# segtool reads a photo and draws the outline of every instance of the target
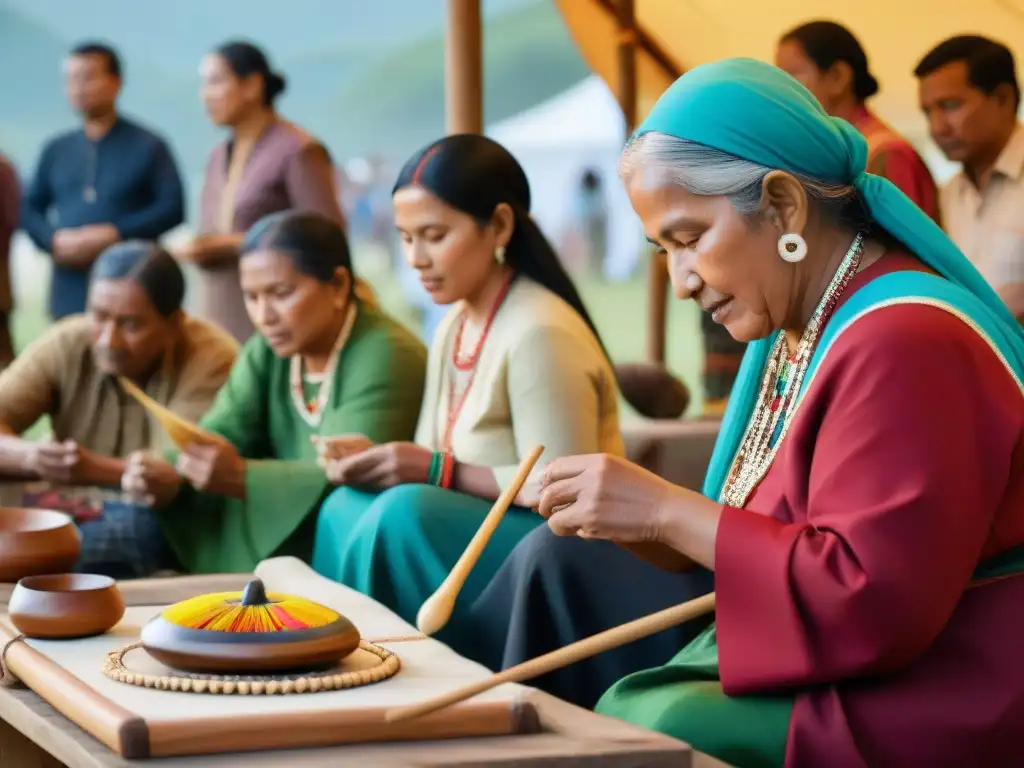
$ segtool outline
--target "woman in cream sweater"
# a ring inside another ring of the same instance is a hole
[[[415,443],[372,445],[362,436],[339,436],[320,445],[329,478],[342,487],[332,493],[321,509],[312,564],[321,573],[368,594],[412,622],[423,601],[439,586],[468,544],[495,499],[514,476],[523,457],[539,443],[546,448],[518,501],[528,496],[546,461],[556,457],[601,452],[624,454],[617,413],[617,389],[611,364],[580,298],[553,250],[529,215],[530,193],[524,170],[504,148],[481,135],[448,136],[418,152],[401,170],[394,192],[395,213],[406,256],[436,303],[453,306],[434,336]],[[467,581],[446,634],[449,642],[458,642],[459,609],[482,590],[518,541],[544,520],[524,507],[512,507],[505,516]]]

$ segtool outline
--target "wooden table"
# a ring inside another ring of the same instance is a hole
[[[540,733],[486,738],[466,738],[441,741],[350,745],[335,747],[160,759],[153,764],[163,768],[259,768],[263,766],[293,765],[297,768],[332,765],[384,766],[511,766],[533,760],[549,765],[673,768],[721,768],[725,765],[676,740],[574,706],[536,690],[531,699],[541,724]],[[147,762],[124,760],[59,713],[33,692],[21,686],[1,686],[0,695],[0,765],[22,768],[121,768],[143,765]],[[198,593],[240,589],[251,575],[217,575],[122,582],[121,587],[127,605],[147,605],[172,603]],[[0,601],[6,601],[11,589],[0,589]]]

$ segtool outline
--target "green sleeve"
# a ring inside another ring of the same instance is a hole
[[[232,367],[225,383],[218,391],[213,402],[199,423],[202,428],[222,436],[232,444],[243,458],[256,458],[268,455],[267,416],[267,394],[268,378],[272,352],[266,346],[262,339],[255,335],[246,342]],[[167,459],[173,463],[177,457],[178,450],[167,451]]]
[[[381,328],[375,335],[362,344],[344,361],[339,402],[322,431],[323,435],[363,434],[375,443],[413,440],[420,411],[426,374],[426,349],[421,342],[402,328]]]
[[[267,386],[272,353],[260,336],[254,335],[245,344],[224,385],[219,391],[212,405],[200,422],[202,427],[224,437],[235,446],[241,456],[249,459],[267,455]]]
[[[310,459],[276,460],[267,433],[268,387],[280,384],[271,373],[270,350],[257,338],[247,342],[227,382],[201,424],[229,439],[246,459],[246,497],[245,501],[195,492],[186,486],[174,504],[158,515],[170,541],[187,569],[200,572],[250,570],[262,559],[279,553],[308,558],[310,513],[317,508],[324,495],[330,491],[323,469],[315,464],[315,451],[310,443]],[[416,338],[390,322],[377,324],[360,342],[346,349],[338,370],[332,408],[325,413],[321,434],[362,433],[376,442],[412,440],[419,412],[426,367],[426,350]]]
[[[258,544],[259,524],[249,520],[252,510],[263,505],[248,503],[252,499],[260,499],[259,490],[250,490],[246,501],[200,492],[185,483],[172,504],[155,512],[165,536],[187,571],[200,573],[251,570],[265,555]],[[260,338],[254,336],[243,347],[224,385],[219,391],[212,405],[200,422],[202,427],[226,438],[247,461],[247,476],[265,474],[259,470],[253,472],[249,465],[264,467],[274,463],[251,458],[270,455],[268,450],[266,390],[269,384],[271,353]],[[176,452],[169,452],[168,461],[176,460]],[[285,485],[286,489],[296,490],[294,485]]]

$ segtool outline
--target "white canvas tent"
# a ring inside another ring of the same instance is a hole
[[[599,77],[591,76],[566,91],[524,112],[489,126],[485,133],[507,148],[522,164],[530,180],[533,217],[556,247],[562,242],[568,229],[572,226],[576,192],[585,169],[595,169],[602,179],[608,210],[608,253],[606,265],[608,277],[622,277],[633,267],[641,251],[642,232],[617,175],[617,161],[625,140],[625,129],[621,112],[614,96]]]

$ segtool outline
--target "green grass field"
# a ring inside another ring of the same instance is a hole
[[[643,277],[620,282],[608,282],[592,279],[577,279],[577,286],[615,363],[638,362],[644,359],[646,344],[647,286]],[[686,383],[691,392],[691,401],[687,415],[698,415],[704,406],[700,378],[703,350],[700,329],[699,309],[691,302],[671,301],[669,308],[667,343],[667,361],[671,370]],[[379,270],[374,271],[368,254],[356,252],[356,270],[375,288],[385,308],[412,328],[419,328],[419,319],[416,312],[403,298],[400,287],[395,279]],[[626,405],[623,414],[627,419],[634,414]]]
[[[646,331],[646,286],[642,277],[627,281],[610,283],[595,279],[580,279],[577,284],[607,347],[615,362],[640,361],[644,359]],[[46,259],[23,247],[15,249],[15,275],[16,307],[11,323],[17,350],[22,350],[48,326],[45,304],[49,279],[49,266]],[[690,415],[698,414],[703,406],[699,377],[702,350],[699,327],[699,311],[693,304],[672,302],[669,313],[668,362],[670,367],[691,389]],[[375,289],[385,309],[413,329],[421,327],[417,310],[405,302],[397,279],[373,265],[382,263],[378,255],[363,249],[355,249],[356,269]],[[633,417],[631,409],[624,407],[623,418]],[[37,424],[32,433],[37,433],[44,427]]]

